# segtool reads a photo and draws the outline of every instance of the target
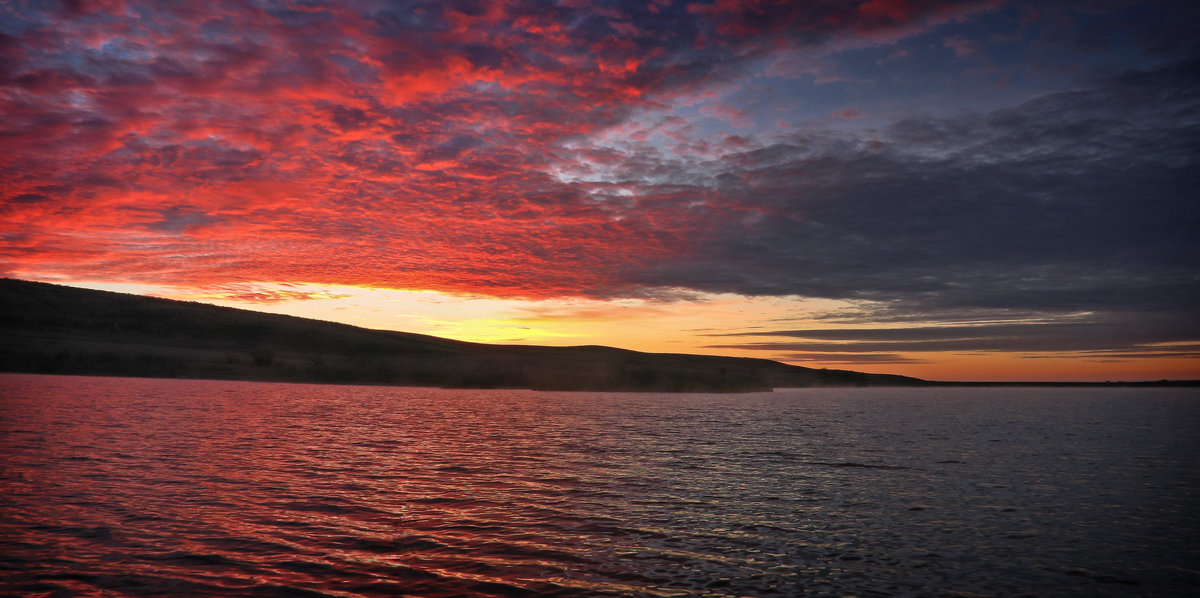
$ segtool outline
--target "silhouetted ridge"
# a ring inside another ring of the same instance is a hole
[[[469,388],[526,388],[552,390],[656,391],[679,392],[737,392],[801,386],[921,385],[920,379],[840,370],[817,370],[761,359],[675,354],[654,354],[600,346],[559,347],[479,344],[409,333],[372,330],[342,324],[210,305],[0,278],[0,330],[5,340],[0,350],[0,370],[45,373],[406,385]]]

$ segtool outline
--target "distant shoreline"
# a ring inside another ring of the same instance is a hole
[[[310,383],[329,383],[479,389],[522,388],[534,390],[733,393],[766,391],[785,386],[918,386],[924,381],[906,376],[795,366],[765,359],[643,352],[600,346],[489,345],[394,331],[372,330],[337,323],[202,304],[11,279],[0,279],[0,336],[7,341],[0,347],[0,371],[29,373]]]
[[[643,352],[599,346],[490,345],[403,332],[372,330],[337,323],[202,304],[11,279],[0,279],[0,372],[270,382],[319,383],[479,389],[657,392],[759,392],[782,388],[855,387],[1198,387],[1200,380],[1089,382],[979,382],[929,381],[906,376],[798,366],[765,359]]]

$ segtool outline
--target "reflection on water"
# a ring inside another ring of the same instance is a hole
[[[485,391],[0,375],[0,591],[7,595],[434,596],[480,595],[659,596],[1186,595],[1200,591],[1200,438],[1200,402],[1194,389],[816,389],[745,395],[670,395]]]

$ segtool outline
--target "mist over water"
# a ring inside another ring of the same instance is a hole
[[[690,395],[463,390],[11,375],[0,375],[0,594],[16,596],[524,596],[939,596],[1162,596],[1200,593],[1200,407],[1197,389],[804,389],[740,395]]]

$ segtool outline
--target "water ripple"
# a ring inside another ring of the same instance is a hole
[[[627,395],[410,389],[0,375],[0,594],[18,596],[670,596],[1183,595],[1200,590],[1197,547],[1200,402],[1180,391],[1022,391],[991,389],[928,391],[801,391],[748,395]]]

